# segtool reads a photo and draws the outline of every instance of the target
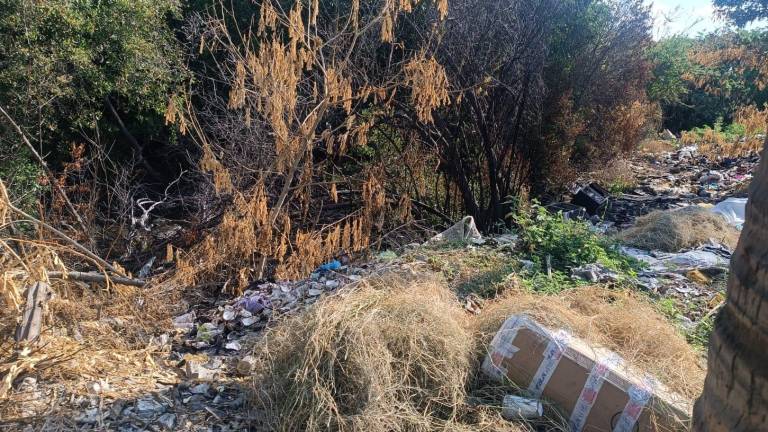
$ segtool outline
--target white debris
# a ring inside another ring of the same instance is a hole
[[[248,317],[240,319],[243,326],[248,327],[252,325],[258,321],[258,319],[253,317]]]
[[[210,384],[206,383],[200,383],[191,388],[190,387],[190,392],[194,394],[207,394],[210,389]]]
[[[712,212],[722,215],[727,220],[730,225],[740,228],[745,223],[745,211],[747,202],[747,198],[729,198],[719,203],[712,208]]]
[[[230,350],[239,351],[241,350],[241,346],[239,342],[235,340],[236,341],[231,341],[226,343],[225,346],[226,349]]]
[[[179,329],[183,329],[187,330],[193,328],[194,326],[196,316],[194,311],[181,315],[173,319],[173,324],[175,328]]]

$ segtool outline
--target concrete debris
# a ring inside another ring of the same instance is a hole
[[[217,367],[211,367],[207,364],[203,364],[195,361],[187,361],[185,367],[185,373],[188,379],[202,381],[212,381],[216,376],[219,371]]]

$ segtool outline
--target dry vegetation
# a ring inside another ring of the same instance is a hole
[[[675,141],[656,139],[644,139],[639,145],[639,150],[647,154],[654,154],[659,155],[675,151],[677,142]]]
[[[766,127],[768,123],[768,108],[761,110],[754,106],[747,106],[738,109],[734,116],[734,124],[741,126],[739,131],[723,131],[717,128],[709,128],[697,129],[682,132],[681,142],[686,145],[697,145],[699,152],[714,159],[729,157],[742,157],[760,152],[765,141]]]
[[[143,391],[158,380],[174,381],[176,376],[159,357],[159,347],[152,344],[152,336],[168,330],[171,318],[182,309],[181,291],[164,287],[142,288],[111,283],[94,290],[91,284],[65,278],[70,270],[62,257],[75,256],[107,272],[107,266],[115,270],[114,266],[89,257],[72,244],[72,240],[43,222],[36,220],[11,204],[0,181],[0,225],[10,230],[32,221],[45,239],[30,239],[17,230],[18,235],[0,239],[0,245],[4,250],[0,263],[2,270],[2,296],[7,306],[0,313],[0,362],[0,400],[11,403],[0,403],[0,417],[7,419],[25,416],[59,403],[58,397],[88,394],[87,384],[107,379],[121,396],[126,397]],[[52,286],[48,297],[43,331],[39,340],[15,341],[13,335],[25,304],[24,291],[34,281],[44,281]],[[16,378],[33,373],[38,379],[57,383],[59,394],[35,396],[13,391]],[[166,301],[155,301],[159,297]]]
[[[515,288],[487,304],[478,315],[472,315],[461,307],[455,295],[442,280],[419,268],[420,277],[391,274],[361,283],[357,287],[321,302],[307,314],[283,323],[268,333],[265,345],[255,351],[261,362],[254,379],[255,404],[264,416],[266,424],[281,430],[475,430],[509,430],[510,425],[499,420],[498,397],[511,390],[488,382],[479,375],[479,366],[491,337],[510,314],[526,313],[552,328],[565,328],[595,345],[609,348],[623,356],[632,365],[655,374],[663,383],[690,400],[700,392],[705,373],[700,356],[648,301],[640,295],[597,287],[568,291],[556,296],[543,296]],[[477,407],[468,403],[474,399],[485,399],[491,406]],[[550,425],[556,429],[557,413],[548,411]]]
[[[425,1],[353,0],[339,9],[317,0],[284,3],[267,0],[248,4],[242,16],[219,0],[187,13],[172,46],[190,65],[174,87],[158,89],[163,98],[169,93],[167,108],[154,122],[164,128],[136,138],[124,123],[149,114],[119,103],[119,93],[97,95],[88,118],[99,118],[104,103],[112,116],[104,128],[122,132],[101,139],[100,124],[72,123],[69,138],[31,144],[26,138],[41,125],[2,117],[2,138],[25,141],[24,161],[32,161],[31,188],[9,196],[0,180],[0,357],[0,401],[0,418],[25,417],[33,407],[39,413],[65,399],[89,396],[88,384],[110,377],[109,398],[129,398],[151,390],[155,382],[178,383],[178,369],[152,338],[171,331],[170,318],[188,310],[188,301],[219,294],[238,295],[255,280],[302,278],[328,260],[364,254],[383,245],[396,248],[422,239],[424,233],[469,213],[483,229],[510,228],[509,198],[557,190],[599,166],[604,180],[620,187],[633,184],[630,165],[619,157],[633,150],[659,115],[644,91],[651,73],[645,52],[650,43],[650,13],[642,0],[594,1],[594,8],[556,0],[543,0],[537,8],[524,1],[488,0]],[[546,297],[518,289],[507,255],[456,257],[463,252],[434,252],[421,277],[390,275],[364,282],[271,329],[256,353],[261,363],[253,379],[253,402],[266,427],[285,430],[510,430],[495,409],[470,406],[471,397],[493,401],[507,389],[490,386],[476,374],[486,343],[507,315],[525,311],[550,326],[566,328],[593,343],[607,346],[689,398],[699,392],[703,373],[696,354],[643,297],[593,287]],[[714,238],[732,246],[738,234],[710,212],[688,209],[668,214],[650,214],[621,238],[639,247],[675,251]],[[51,284],[41,339],[20,343],[12,337],[25,305],[24,291],[38,280]],[[725,155],[754,151],[767,111],[747,107],[737,115],[749,138],[732,142],[715,133],[696,138],[703,151]],[[39,379],[59,386],[55,394],[31,395],[12,391],[21,377],[34,372]],[[478,316],[468,315],[455,292],[495,297]],[[133,276],[149,259],[158,259],[150,278],[138,282]],[[68,414],[52,407],[50,421],[77,427]],[[74,271],[98,272],[98,282],[74,280]],[[59,160],[47,162],[34,148],[45,146]],[[650,151],[667,150],[670,142],[649,141]],[[160,223],[176,224],[166,236]],[[37,2],[25,3],[25,11],[37,10]],[[151,153],[159,138],[163,152]]]
[[[617,238],[628,245],[647,250],[659,250],[669,252],[677,252],[682,249],[696,247],[707,242],[711,239],[722,243],[733,249],[738,241],[740,231],[729,225],[723,217],[710,211],[706,208],[693,206],[670,211],[656,211],[637,219],[635,225],[618,234]]]

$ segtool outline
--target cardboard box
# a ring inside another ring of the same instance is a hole
[[[606,349],[594,348],[563,330],[553,331],[540,325],[526,315],[516,315],[509,318],[495,336],[483,365],[484,373],[500,381],[509,380],[522,389],[527,396],[552,401],[569,416],[570,429],[574,432],[633,432],[670,431],[687,430],[690,422],[690,401],[669,391],[660,383],[651,377],[634,371],[616,354]]]

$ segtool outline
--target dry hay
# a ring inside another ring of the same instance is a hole
[[[619,233],[617,239],[627,245],[648,250],[657,250],[669,252],[677,252],[683,249],[695,247],[705,243],[711,239],[720,242],[733,249],[737,244],[740,233],[737,229],[729,225],[723,217],[705,208],[694,206],[679,209],[663,211],[656,211],[637,219],[635,225]]]
[[[482,427],[463,423],[462,414],[470,375],[476,368],[473,341],[466,325],[466,315],[453,294],[443,284],[433,280],[405,281],[397,277],[388,277],[360,285],[349,292],[324,300],[304,315],[285,322],[266,335],[266,344],[256,353],[262,362],[254,379],[256,407],[264,413],[266,427],[273,430],[303,430],[310,431],[341,430],[374,431],[488,430],[494,421],[484,421],[482,416],[474,416],[475,421],[485,422]]]
[[[675,141],[656,139],[646,139],[639,144],[639,148],[642,153],[647,154],[660,155],[660,154],[673,152],[677,150],[677,142]]]
[[[616,158],[600,166],[598,170],[589,173],[589,177],[593,181],[603,185],[614,186],[619,186],[623,188],[629,188],[634,187],[637,183],[636,169],[633,166],[630,160],[623,158]]]
[[[34,362],[19,373],[13,384],[15,389],[25,376],[34,377],[43,389],[31,395],[14,389],[4,400],[0,397],[0,419],[25,423],[52,421],[52,415],[71,420],[71,401],[81,397],[90,398],[95,396],[91,386],[95,383],[108,383],[108,389],[99,392],[100,397],[113,400],[130,399],[155,391],[157,382],[172,383],[178,381],[176,364],[168,360],[167,348],[153,342],[153,336],[171,330],[171,317],[179,313],[181,305],[181,290],[158,286],[143,288],[114,285],[107,291],[103,287],[66,280],[52,280],[51,285],[55,294],[48,304],[44,328],[39,341],[23,359],[12,356],[16,350],[12,335],[14,325],[5,326],[0,337],[0,376],[3,369],[24,362]],[[61,429],[77,429],[73,422],[70,428]],[[15,324],[15,316],[8,320]]]
[[[685,340],[683,336],[641,294],[597,287],[586,287],[566,291],[556,296],[545,296],[521,290],[512,291],[488,305],[474,322],[476,334],[483,346],[488,346],[490,340],[507,317],[514,314],[525,313],[550,328],[564,328],[594,346],[603,346],[619,354],[631,365],[655,376],[672,390],[690,399],[698,396],[702,391],[705,370],[702,357]]]
[[[689,398],[699,395],[705,373],[699,355],[647,301],[627,292],[593,288],[570,291],[557,296],[543,296],[518,289],[491,303],[477,316],[472,317],[460,307],[454,294],[439,280],[406,281],[387,276],[323,301],[305,314],[278,325],[266,336],[266,344],[255,353],[260,362],[254,377],[254,400],[267,428],[275,430],[435,431],[442,430],[530,430],[530,424],[512,424],[500,419],[498,407],[468,406],[468,400],[498,405],[502,395],[514,389],[487,382],[479,371],[479,364],[493,335],[509,315],[524,312],[550,327],[568,329],[592,344],[606,347],[623,356],[629,364],[653,374],[675,391]],[[547,411],[550,418],[544,430],[557,430],[555,413]]]

